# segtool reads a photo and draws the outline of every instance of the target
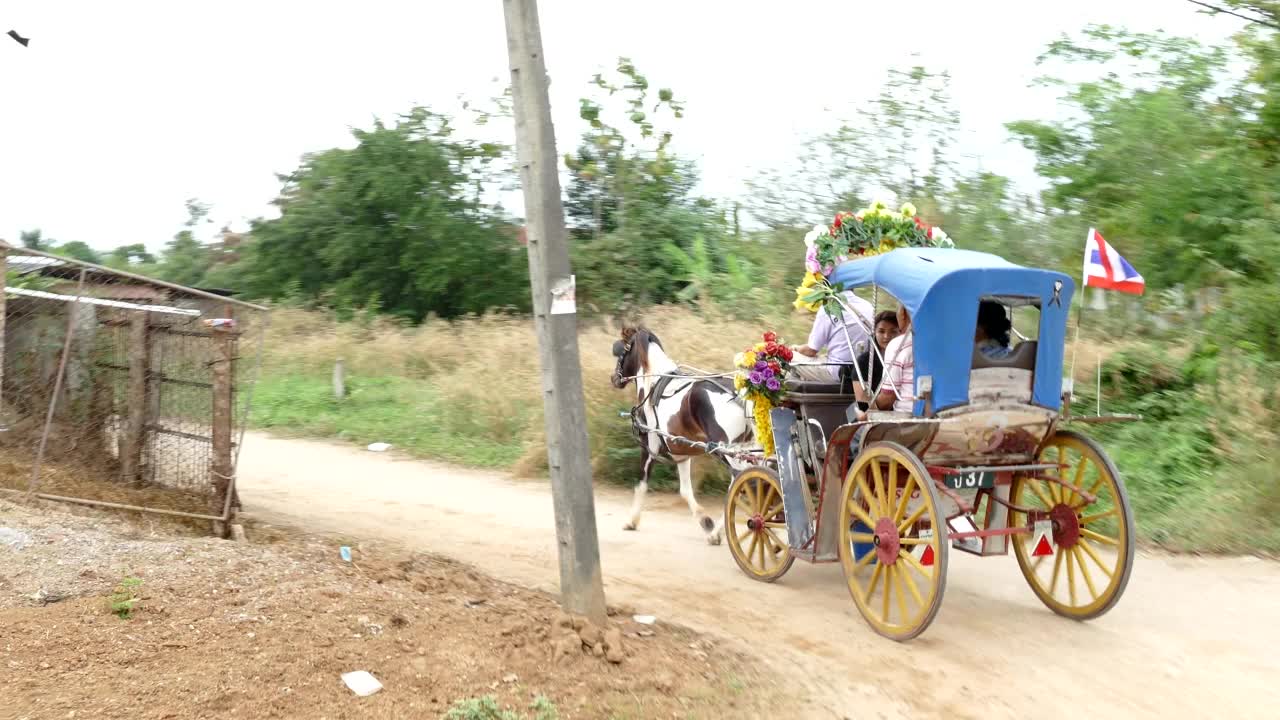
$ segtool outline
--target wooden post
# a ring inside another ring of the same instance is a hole
[[[213,356],[211,360],[212,408],[211,430],[212,454],[210,469],[212,484],[214,488],[213,514],[221,516],[225,514],[232,489],[233,373],[235,331],[230,328],[214,327],[211,332],[213,347]],[[226,523],[214,522],[214,532],[220,537],[225,537],[228,531]]]
[[[333,393],[336,400],[341,400],[345,398],[345,373],[344,362],[342,358],[338,358],[335,363],[332,378]]]
[[[149,398],[149,377],[151,349],[149,326],[149,312],[133,312],[130,318],[128,346],[130,350],[127,388],[125,401],[127,414],[124,431],[120,443],[121,480],[127,483],[134,483],[141,480],[141,464],[145,438]]]
[[[558,173],[558,158],[551,118],[547,75],[535,0],[503,0],[515,114],[518,157],[528,231],[528,252],[535,324],[538,337],[544,401],[545,426],[558,547],[562,607],[571,614],[582,615],[601,625],[606,619],[580,363],[572,276]]]

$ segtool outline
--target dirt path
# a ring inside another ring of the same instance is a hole
[[[1013,718],[1262,717],[1280,704],[1280,566],[1265,560],[1140,556],[1121,604],[1098,622],[1080,624],[1059,618],[1040,605],[1023,580],[1012,558],[977,558],[953,552],[946,597],[939,616],[924,637],[903,646],[880,638],[865,625],[847,594],[838,565],[796,565],[780,583],[766,586],[743,577],[725,548],[706,545],[679,497],[652,495],[639,532],[621,531],[631,496],[623,490],[597,489],[597,512],[608,599],[693,628],[740,640],[797,672],[797,694],[812,697],[815,717],[886,718]],[[241,485],[248,513],[261,519],[305,523],[309,528],[396,539],[469,562],[498,577],[553,591],[557,580],[550,495],[543,483],[371,453],[359,448],[249,434],[241,461]]]

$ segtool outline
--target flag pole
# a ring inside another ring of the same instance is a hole
[[[1074,374],[1080,336],[1080,328],[1083,311],[1083,301],[1084,287],[1082,284],[1079,295],[1081,300],[1076,314],[1077,320],[1077,325],[1073,342],[1073,349],[1071,363],[1070,375],[1074,388]]]
[[[1079,346],[1084,305],[1083,297],[1085,292],[1085,282],[1087,279],[1082,273],[1082,283],[1080,287],[1080,292],[1076,294],[1079,301],[1076,314],[1076,327],[1070,369],[1071,393],[1073,400],[1075,395],[1074,390],[1074,385],[1076,362]]]

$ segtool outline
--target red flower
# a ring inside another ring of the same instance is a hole
[[[766,356],[773,356],[777,355],[779,351],[779,347],[776,343],[772,341],[766,342],[765,351]]]
[[[763,340],[767,343],[772,343],[777,341],[778,337],[776,333],[772,331],[766,331],[763,335]]]
[[[769,361],[768,365],[771,370],[776,374],[776,373],[780,372],[780,364],[776,361]]]
[[[785,361],[789,363],[793,360],[793,352],[790,348],[786,346],[782,346],[779,354],[781,358]]]
[[[834,220],[832,227],[835,229],[840,229],[842,222],[842,217],[838,213]]]

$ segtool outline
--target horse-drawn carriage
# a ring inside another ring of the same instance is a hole
[[[797,558],[811,562],[840,562],[857,609],[877,632],[898,641],[913,638],[928,628],[942,602],[951,549],[982,556],[1007,554],[1010,544],[1027,583],[1046,606],[1064,616],[1084,620],[1102,615],[1116,603],[1128,582],[1134,555],[1134,527],[1125,489],[1115,466],[1096,441],[1064,428],[1070,397],[1063,392],[1064,343],[1073,285],[1067,274],[1018,266],[992,255],[953,249],[909,248],[842,263],[829,276],[834,286],[887,292],[911,313],[914,342],[914,406],[910,413],[871,411],[860,421],[847,384],[788,381],[780,405],[770,410],[774,454],[736,472],[727,495],[724,526],[734,560],[749,577],[769,583],[782,578]],[[1020,342],[998,360],[974,350],[974,331],[980,301],[996,301],[1021,324]]]

